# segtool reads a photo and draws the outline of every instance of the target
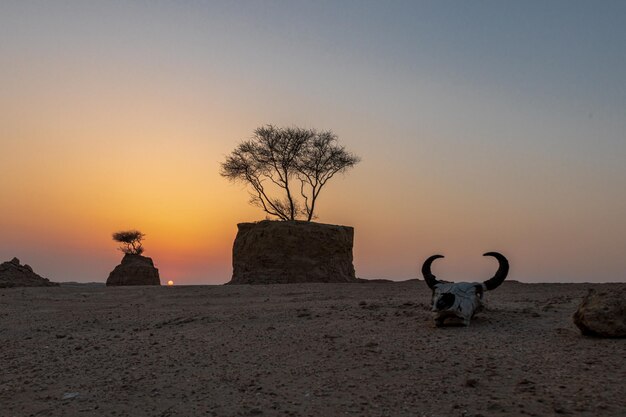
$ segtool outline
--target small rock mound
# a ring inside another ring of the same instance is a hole
[[[0,265],[0,288],[19,287],[57,286],[59,285],[35,273],[29,265],[21,265],[18,258],[14,258],[10,261],[4,262]]]
[[[610,292],[597,292],[594,290],[590,290],[575,313],[573,317],[574,322],[579,328],[584,335],[607,337],[626,337],[626,287],[622,287]]]
[[[263,221],[256,223],[238,223],[238,233],[233,246],[233,276],[229,284],[265,284],[321,282],[358,282],[355,276],[352,251],[354,231],[352,227],[323,224],[303,221]]]
[[[151,258],[133,254],[126,254],[120,264],[110,273],[106,282],[106,286],[134,285],[161,285],[158,269],[154,267],[153,262]]]

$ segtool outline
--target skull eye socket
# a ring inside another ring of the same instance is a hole
[[[455,295],[451,293],[443,293],[437,300],[435,307],[439,310],[444,310],[448,309],[454,305],[455,299]]]
[[[483,295],[483,290],[482,285],[477,285],[473,288],[475,289],[475,293],[478,297],[482,299]]]

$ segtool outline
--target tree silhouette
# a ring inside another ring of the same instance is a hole
[[[319,131],[294,127],[290,128],[280,128],[270,125],[256,128],[252,139],[241,142],[222,164],[220,174],[232,181],[241,181],[250,185],[252,189],[250,202],[262,208],[265,212],[282,220],[293,220],[301,218],[311,221],[315,216],[316,203],[322,188],[335,174],[344,172],[358,163],[360,159],[338,144],[338,137],[331,131]],[[276,193],[280,197],[271,197]]]
[[[112,236],[113,240],[122,244],[118,249],[126,254],[141,255],[144,251],[142,244],[142,241],[145,236],[146,235],[137,230],[130,230],[126,231],[121,231],[113,233]]]

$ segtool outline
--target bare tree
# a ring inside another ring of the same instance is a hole
[[[121,231],[113,233],[112,236],[113,240],[122,244],[118,249],[126,254],[141,255],[144,250],[142,245],[142,241],[145,236],[146,235],[137,230],[130,230],[126,231]]]
[[[337,136],[330,131],[319,132],[311,129],[295,128],[280,128],[270,125],[255,129],[253,138],[242,142],[226,159],[222,165],[220,174],[232,181],[241,181],[252,186],[251,203],[260,207],[267,213],[282,220],[294,220],[302,217],[310,222],[314,217],[315,206],[321,190],[324,186],[336,173],[344,172],[359,162],[359,158],[337,144]],[[298,200],[298,191],[294,194],[292,187],[299,189],[299,194],[302,198],[302,202]],[[271,197],[278,192],[281,197]]]
[[[308,222],[314,218],[315,204],[322,188],[335,174],[344,172],[359,162],[359,158],[345,150],[345,148],[337,144],[338,140],[336,135],[331,130],[314,134],[307,143],[307,147],[298,160],[298,165],[296,171],[296,175],[301,183],[300,191],[305,203],[305,210]]]

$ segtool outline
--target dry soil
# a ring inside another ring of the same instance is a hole
[[[307,284],[252,286],[131,287],[73,286],[0,290],[0,415],[5,416],[406,416],[626,416],[626,340],[583,337],[573,323],[571,317],[588,288],[615,288],[626,284],[522,284],[510,281],[487,295],[487,310],[476,316],[469,327],[435,328],[429,309],[430,293],[422,281],[380,284]]]

